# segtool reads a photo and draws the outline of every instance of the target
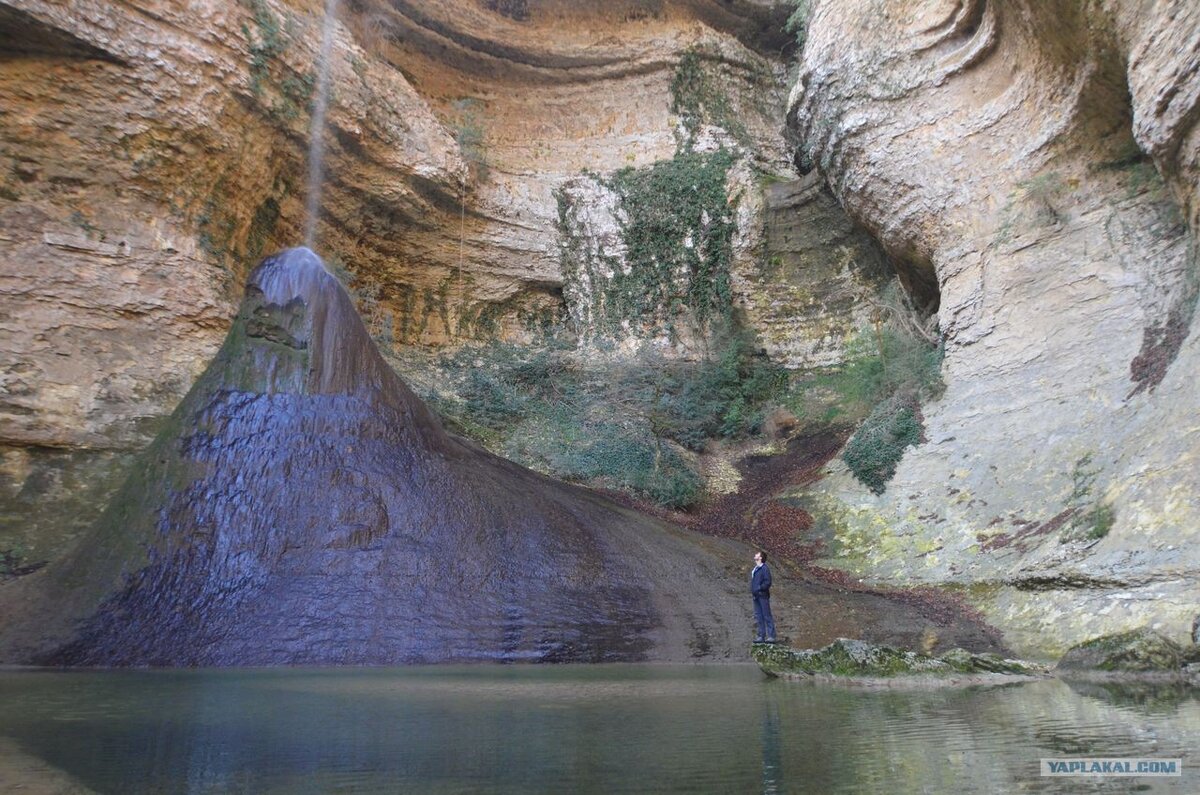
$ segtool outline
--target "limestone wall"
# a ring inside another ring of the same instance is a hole
[[[945,396],[924,408],[927,443],[908,451],[885,495],[877,499],[842,473],[827,479],[819,502],[840,542],[830,547],[840,564],[882,579],[966,584],[992,618],[1027,650],[1053,650],[1103,631],[1149,623],[1183,638],[1200,607],[1194,539],[1199,527],[1200,394],[1194,389],[1200,349],[1196,326],[1196,165],[1200,110],[1200,10],[1193,3],[995,2],[824,1],[814,4],[801,71],[792,93],[793,117],[811,156],[851,214],[874,232],[915,283],[937,284],[945,346]]]

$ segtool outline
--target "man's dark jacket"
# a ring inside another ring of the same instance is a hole
[[[750,588],[752,596],[769,598],[772,581],[770,571],[766,562],[755,570],[752,575]]]

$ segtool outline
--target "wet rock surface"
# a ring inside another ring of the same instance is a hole
[[[221,350],[78,549],[60,563],[0,588],[0,661],[60,665],[380,664],[452,660],[584,661],[719,658],[741,653],[749,614],[742,588],[746,548],[732,542],[695,536],[513,465],[449,434],[381,359],[344,290],[308,249],[292,249],[266,260],[251,274],[241,309]]]
[[[1095,672],[1114,673],[1182,673],[1183,666],[1195,655],[1194,647],[1189,649],[1181,646],[1159,632],[1144,627],[1131,631],[1101,636],[1076,645],[1067,651],[1057,665],[1056,670],[1066,674]]]
[[[844,444],[845,432],[835,430],[797,436],[786,442],[784,451],[768,455],[749,455],[736,463],[737,489],[708,503],[692,515],[664,510],[613,492],[612,496],[620,502],[708,535],[746,543],[766,553],[778,580],[787,586],[777,590],[771,605],[778,629],[795,643],[813,649],[850,635],[873,643],[921,649],[925,653],[945,652],[959,646],[982,652],[1009,653],[1000,632],[955,594],[933,588],[897,588],[866,583],[837,570],[811,565],[829,540],[814,533],[812,517],[786,494],[789,488],[810,484],[821,477],[822,469]]]
[[[853,679],[873,679],[920,675],[950,677],[954,675],[1020,677],[1034,677],[1046,675],[1046,670],[1038,664],[1003,657],[993,653],[972,653],[958,647],[937,657],[913,651],[846,638],[840,638],[820,649],[795,649],[776,644],[754,644],[751,655],[767,674],[789,678],[830,677]]]

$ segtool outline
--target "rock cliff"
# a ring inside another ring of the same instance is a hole
[[[54,557],[95,515],[135,451],[145,446],[215,351],[235,311],[242,269],[265,251],[299,242],[304,224],[309,123],[321,36],[322,5],[302,0],[223,0],[166,8],[153,0],[74,2],[12,0],[0,6],[0,315],[0,538],[37,558]],[[586,169],[605,174],[670,158],[686,125],[713,131],[713,113],[737,130],[742,161],[788,178],[791,154],[783,126],[785,11],[770,4],[631,0],[597,6],[567,2],[501,3],[466,0],[437,3],[343,2],[335,27],[326,149],[327,171],[316,244],[349,284],[373,334],[385,344],[435,344],[498,336],[529,339],[534,329],[567,316],[555,190]],[[692,101],[674,107],[672,88],[686,60]],[[748,237],[738,263],[751,268],[759,252]],[[759,218],[743,211],[738,220],[745,231],[757,230]]]
[[[896,273],[917,309],[935,313],[944,344],[944,394],[921,407],[922,443],[907,450],[884,494],[876,497],[836,463],[822,484],[795,495],[827,542],[826,562],[887,583],[935,583],[959,588],[1005,630],[1019,654],[1051,655],[1086,637],[1147,624],[1182,640],[1200,607],[1194,537],[1200,524],[1195,329],[1200,218],[1200,9],[1185,0],[813,1],[799,52],[783,29],[794,4],[747,0],[621,0],[597,5],[561,0],[345,0],[335,30],[325,185],[316,245],[345,282],[380,345],[452,345],[468,339],[536,340],[546,324],[565,324],[583,345],[653,346],[685,358],[704,348],[710,309],[737,314],[775,360],[797,369],[838,364],[853,329],[880,322],[876,297]],[[154,0],[6,0],[0,4],[0,542],[54,558],[85,528],[217,349],[234,315],[245,263],[301,238],[310,113],[323,9],[315,0],[212,0],[169,8]]]
[[[1196,372],[1200,364],[1200,342],[1193,319],[1197,294],[1197,159],[1200,154],[1200,9],[1194,3],[1014,2],[859,3],[829,0],[814,4],[790,111],[810,156],[847,210],[875,234],[915,286],[940,297],[938,317],[945,342],[944,396],[923,408],[927,442],[909,450],[884,496],[874,497],[841,473],[828,478],[813,501],[836,540],[831,548],[838,564],[883,580],[949,583],[966,588],[1022,653],[1053,653],[1089,636],[1148,623],[1183,640],[1198,610],[1196,535],[1200,522]]]
[[[318,3],[248,0],[163,9],[153,2],[20,2],[4,3],[3,158],[0,192],[6,351],[0,437],[9,443],[98,448],[143,445],[215,350],[233,313],[244,262],[301,237],[306,190],[308,126],[321,32],[322,7]],[[554,189],[585,168],[604,172],[670,157],[680,117],[671,110],[670,81],[684,52],[698,52],[699,67],[755,96],[759,107],[740,125],[758,161],[786,171],[791,158],[783,134],[781,63],[758,54],[782,46],[778,13],[754,4],[620,2],[593,9],[573,3],[498,4],[461,0],[435,4],[348,2],[334,30],[326,174],[317,244],[328,257],[354,264],[354,287],[372,302],[371,329],[401,342],[439,343],[459,338],[521,332],[523,319],[563,311]]]

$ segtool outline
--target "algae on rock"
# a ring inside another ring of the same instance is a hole
[[[754,644],[751,655],[764,671],[773,676],[796,677],[823,676],[843,678],[885,678],[924,675],[948,676],[954,674],[984,675],[1041,676],[1046,671],[1037,664],[1007,658],[991,653],[979,654],[957,648],[938,656],[845,638],[839,638],[821,649],[799,650],[776,644]]]
[[[1057,670],[1067,672],[1085,672],[1090,671],[1135,673],[1140,672],[1179,672],[1185,661],[1185,649],[1164,635],[1148,628],[1141,628],[1124,632],[1100,636],[1076,645],[1067,651],[1057,665]]]

